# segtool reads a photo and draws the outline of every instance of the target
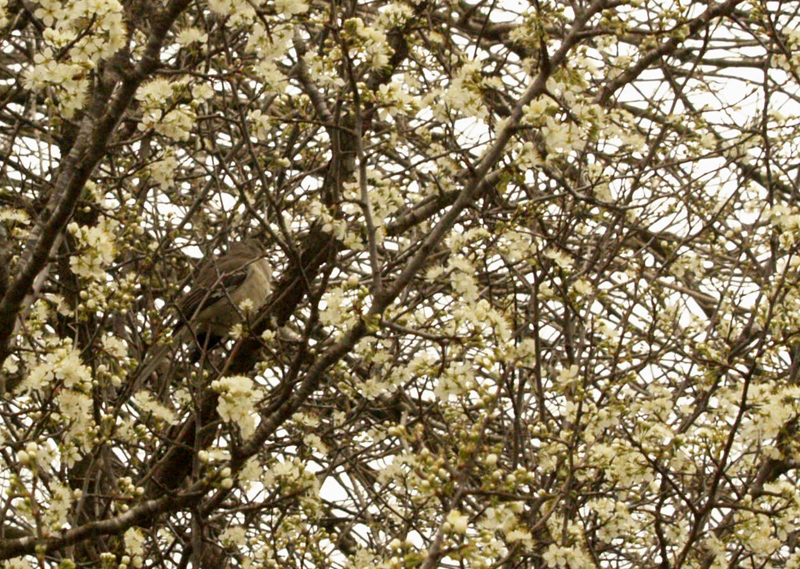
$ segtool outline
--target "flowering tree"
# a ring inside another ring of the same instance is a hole
[[[800,566],[798,461],[800,402],[800,164],[800,3],[734,0],[719,3],[663,0],[311,2],[304,0],[1,0],[0,208],[0,557],[7,567],[359,567],[747,568]],[[171,335],[181,294],[198,258],[254,234],[264,243],[275,276],[269,301],[212,350]]]

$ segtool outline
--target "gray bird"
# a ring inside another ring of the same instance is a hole
[[[179,302],[179,310],[182,320],[176,327],[176,331],[187,325],[198,335],[208,335],[218,338],[224,338],[232,326],[240,322],[246,310],[250,313],[256,313],[264,304],[271,290],[272,270],[257,242],[252,239],[232,245],[226,254],[206,261],[200,266],[190,290]]]
[[[179,343],[196,342],[196,352],[191,359],[196,360],[199,353],[214,346],[227,336],[232,326],[242,321],[246,314],[255,314],[264,305],[271,290],[272,269],[259,245],[255,240],[249,239],[231,246],[226,254],[203,261],[197,272],[189,292],[184,295],[177,304],[181,320],[174,328],[173,335]],[[131,386],[134,390],[153,373],[170,350],[169,344],[158,347],[136,374]]]

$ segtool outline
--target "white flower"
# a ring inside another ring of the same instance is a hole
[[[64,389],[58,393],[56,398],[61,415],[69,425],[66,438],[68,445],[62,451],[62,457],[67,464],[72,464],[78,457],[81,451],[85,452],[89,450],[91,441],[96,428],[92,413],[93,401],[88,395],[69,389]]]
[[[166,190],[174,186],[175,182],[174,177],[178,167],[178,161],[172,156],[167,156],[159,161],[150,164],[149,169],[150,174],[159,185],[161,188]]]
[[[255,429],[254,404],[256,397],[252,380],[244,376],[229,376],[213,382],[211,387],[220,395],[217,410],[223,420],[236,423],[240,429],[242,437],[246,438],[253,434]]]
[[[173,94],[173,84],[168,79],[162,78],[156,78],[139,87],[135,96],[137,100],[142,101],[148,107],[155,107],[163,105]]]
[[[546,113],[553,105],[550,100],[543,97],[539,97],[528,105],[524,107],[522,120],[523,124],[534,125],[540,125],[543,121],[543,117]]]
[[[308,446],[313,448],[322,454],[326,455],[329,453],[329,449],[318,435],[312,433],[308,433],[303,438],[303,442]]]
[[[158,108],[149,109],[143,114],[142,119],[138,126],[139,130],[146,130],[152,128],[157,132],[173,140],[187,140],[190,136],[196,117],[195,111],[190,107],[186,105],[182,105],[164,114],[162,110]]]
[[[70,258],[70,267],[78,275],[87,279],[98,280],[103,278],[106,274],[104,268],[114,261],[116,253],[115,238],[113,232],[116,228],[116,221],[104,219],[96,226],[92,227],[71,225],[70,230],[79,242],[82,248],[81,253]]]
[[[67,522],[67,515],[72,504],[73,498],[73,494],[70,488],[61,484],[58,480],[54,480],[49,483],[51,495],[48,505],[48,509],[45,516],[46,523],[52,530],[61,530]]]
[[[562,369],[559,373],[557,377],[558,383],[568,385],[572,383],[577,376],[580,368],[576,365],[572,365],[567,369]]]
[[[532,537],[530,533],[526,531],[515,529],[508,532],[506,536],[507,541],[512,542],[518,541],[522,542],[527,545],[532,545]]]
[[[545,256],[551,259],[560,267],[564,269],[571,269],[573,262],[566,254],[557,249],[551,248],[545,251]]]
[[[347,19],[344,23],[344,28],[347,35],[354,40],[353,44],[354,56],[361,56],[368,62],[372,68],[379,69],[387,66],[392,49],[388,44],[386,35],[383,31],[371,26],[367,26],[360,17]]]
[[[246,537],[245,528],[236,526],[238,527],[228,527],[220,534],[219,538],[222,543],[228,546],[244,546],[246,543]]]
[[[192,87],[192,95],[194,99],[202,101],[212,98],[214,94],[214,90],[211,86],[206,83],[200,83],[202,84],[197,84]]]
[[[211,10],[222,15],[228,16],[227,24],[234,27],[246,24],[251,24],[256,17],[256,13],[253,2],[246,0],[208,0],[208,5]]]
[[[458,111],[464,115],[481,119],[487,115],[487,110],[482,98],[481,72],[479,62],[472,61],[464,64],[459,70],[443,97],[442,101],[454,110]]]
[[[397,2],[388,5],[379,15],[376,25],[384,29],[391,29],[401,27],[414,16],[414,12],[411,6]]]
[[[65,387],[83,389],[91,382],[91,372],[88,367],[82,364],[79,351],[73,348],[71,341],[66,340],[55,346],[51,346],[42,361],[32,367],[27,377],[20,387],[20,391],[37,391],[43,389],[46,385],[55,380],[62,380]]]
[[[128,553],[134,556],[142,556],[145,554],[143,545],[145,540],[145,537],[141,530],[137,528],[129,528],[124,535],[125,548]]]
[[[327,326],[338,327],[342,327],[354,317],[351,304],[341,288],[335,288],[330,291],[324,296],[325,308],[320,314],[320,321]]]
[[[208,35],[195,27],[192,27],[181,30],[177,37],[177,42],[184,47],[195,43],[206,43],[208,40]]]
[[[584,279],[578,279],[573,285],[573,289],[580,295],[585,297],[591,295],[593,291],[593,287],[589,282]]]
[[[30,221],[29,215],[21,209],[16,209],[8,207],[0,208],[0,221],[9,221],[18,222],[22,224],[28,224]]]
[[[122,339],[107,333],[102,339],[102,343],[104,348],[109,355],[118,359],[122,359],[127,358],[127,344]]]
[[[23,558],[19,557],[14,559],[4,561],[2,565],[3,569],[31,569],[31,565]]]
[[[475,377],[473,371],[467,364],[462,362],[452,364],[440,375],[434,389],[434,394],[442,401],[448,401],[454,395],[460,395],[467,392],[473,388],[475,383]]]
[[[152,414],[156,418],[170,424],[174,423],[177,420],[175,414],[169,409],[154,399],[152,395],[146,391],[139,391],[134,396],[134,401],[144,412]]]
[[[246,489],[250,483],[259,480],[263,472],[263,470],[256,457],[253,457],[246,462],[244,467],[240,470],[238,478],[240,483]]]
[[[275,8],[277,13],[287,16],[292,16],[297,14],[306,12],[308,9],[308,5],[301,0],[275,0]]]
[[[54,370],[55,375],[63,380],[65,386],[70,388],[88,381],[91,376],[90,370],[82,364],[78,350],[70,350],[59,363],[59,367]]]
[[[543,559],[547,563],[548,567],[555,567],[564,568],[568,566],[568,548],[563,548],[555,544],[551,544],[543,555]]]
[[[446,522],[449,526],[450,531],[454,533],[461,534],[466,533],[468,527],[469,517],[456,510],[451,510],[446,518]]]

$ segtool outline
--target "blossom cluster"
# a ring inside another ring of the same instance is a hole
[[[143,115],[137,127],[141,130],[147,130],[151,128],[170,139],[177,141],[188,139],[196,119],[196,113],[190,104],[173,104],[176,97],[188,89],[188,80],[169,81],[163,78],[156,78],[140,87],[136,94],[136,98],[140,101]],[[200,90],[201,98],[209,94]]]
[[[368,25],[359,17],[354,17],[343,22],[344,37],[348,40],[348,47],[352,50],[349,56],[357,60],[361,58],[371,69],[381,69],[387,66],[393,50],[388,43],[386,33],[381,29]]]
[[[91,396],[92,378],[91,370],[83,363],[80,353],[69,338],[61,339],[51,337],[44,340],[48,345],[48,350],[39,356],[30,356],[24,359],[28,372],[23,382],[19,385],[18,390],[21,394],[32,395],[52,393],[59,412],[53,414],[52,418],[61,422],[64,428],[63,444],[60,448],[62,461],[71,465],[80,454],[90,449],[94,435],[97,430],[91,411],[93,404]]]
[[[116,255],[115,232],[119,225],[114,219],[104,218],[96,225],[91,227],[78,225],[75,221],[69,224],[68,229],[77,242],[81,250],[79,254],[70,258],[70,267],[77,275],[90,280],[99,280],[106,276],[105,268],[112,263]]]
[[[455,110],[463,116],[475,117],[479,119],[487,117],[488,112],[482,97],[483,84],[480,63],[476,61],[468,61],[461,65],[446,91],[442,94],[441,103],[445,108]],[[440,112],[444,111],[443,107]]]
[[[217,409],[223,420],[234,423],[239,427],[242,437],[246,438],[253,434],[256,425],[254,408],[257,395],[252,380],[244,376],[229,376],[213,382],[210,387],[220,395]]]
[[[254,67],[254,71],[265,87],[274,92],[282,92],[285,87],[285,77],[278,64],[280,59],[286,55],[292,36],[292,26],[279,21],[269,28],[263,22],[256,22],[252,27],[247,44],[247,49],[258,57]]]
[[[39,0],[33,15],[45,26],[42,35],[44,42],[42,49],[34,56],[34,65],[25,71],[25,86],[38,91],[52,86],[57,96],[59,112],[65,118],[70,119],[84,106],[90,83],[89,73],[97,67],[100,61],[111,56],[125,45],[125,29],[122,5],[116,0]]]

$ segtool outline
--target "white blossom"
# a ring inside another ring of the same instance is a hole
[[[152,394],[147,391],[139,391],[134,395],[134,400],[139,407],[146,413],[150,413],[156,418],[169,424],[174,423],[177,418],[173,412],[153,398]]]
[[[308,5],[302,0],[275,0],[275,8],[276,12],[288,17],[308,11]]]
[[[117,222],[110,219],[104,218],[95,226],[90,227],[86,226],[81,227],[76,224],[71,224],[70,231],[79,243],[82,249],[78,254],[70,257],[70,268],[78,275],[85,278],[97,280],[102,278],[106,275],[105,268],[112,263],[116,255],[116,246],[114,232],[117,227]]]
[[[253,434],[255,428],[254,405],[256,397],[252,380],[244,376],[229,376],[213,382],[211,387],[220,395],[217,409],[223,420],[235,423],[240,429],[242,437],[246,438]]]
[[[85,389],[91,381],[91,370],[82,363],[80,352],[73,347],[71,340],[65,339],[51,346],[44,356],[32,366],[25,380],[20,386],[20,391],[40,391],[54,381],[59,381],[67,388]]]
[[[205,44],[208,40],[208,36],[206,33],[195,27],[189,27],[181,30],[177,37],[177,42],[184,47],[195,43],[201,43]]]
[[[458,534],[464,534],[467,530],[469,521],[469,517],[454,509],[449,512],[446,519],[447,525],[448,523],[451,532]]]

